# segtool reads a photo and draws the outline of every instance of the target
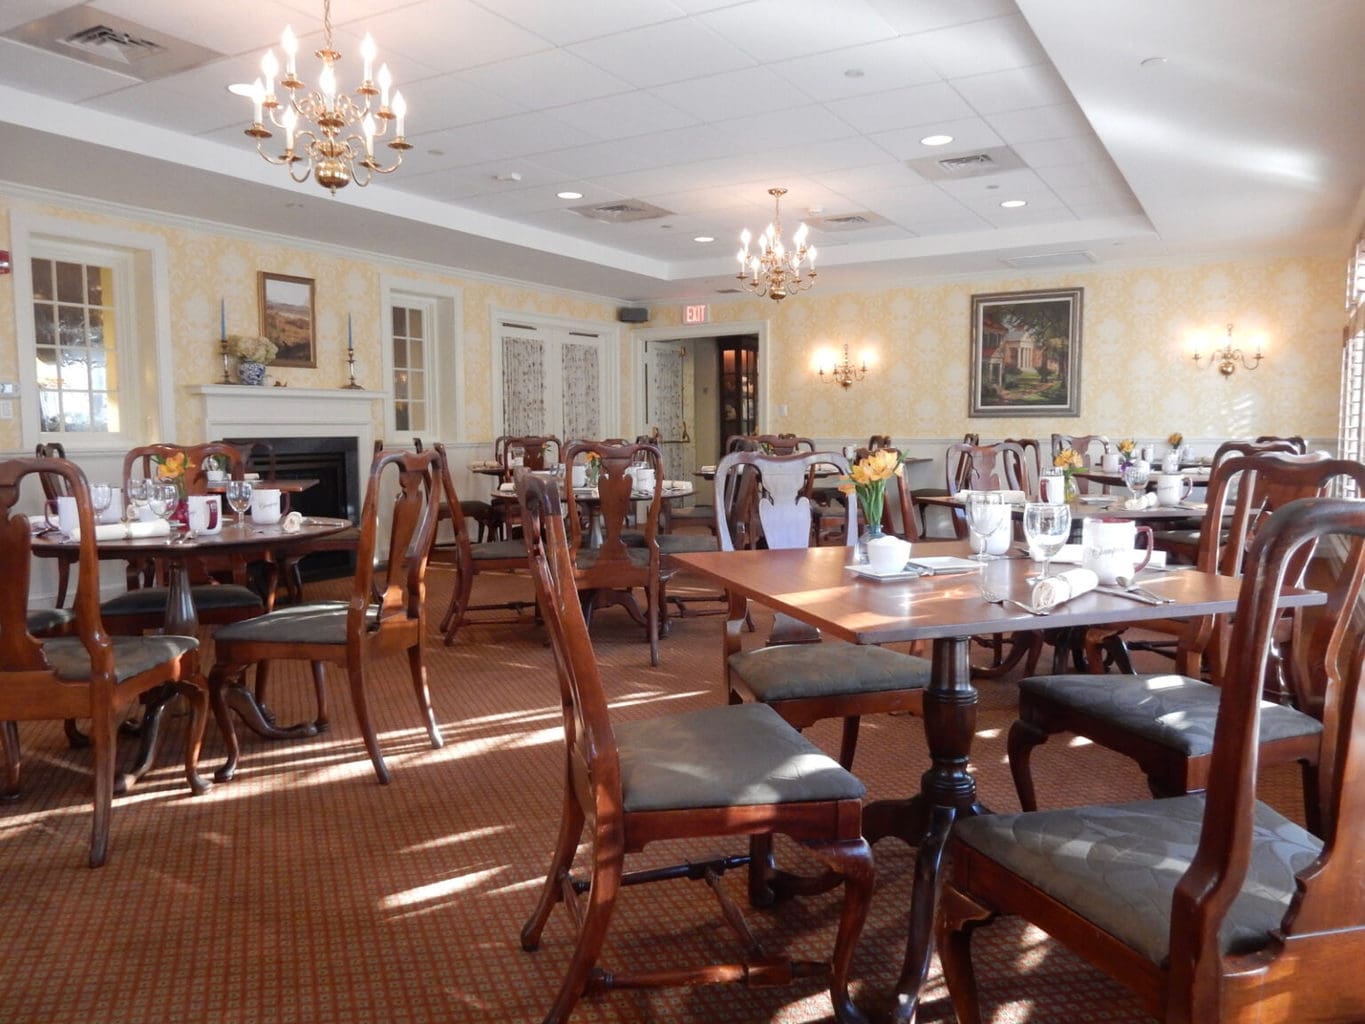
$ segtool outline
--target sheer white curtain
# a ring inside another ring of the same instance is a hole
[[[561,401],[563,421],[562,439],[601,439],[600,353],[595,339],[590,344],[573,339],[563,344],[561,350],[562,381],[561,386]]]
[[[606,355],[601,336],[552,324],[504,322],[499,326],[501,433],[509,435],[553,435],[563,440],[602,438],[604,421],[603,394]]]
[[[652,352],[647,364],[648,414],[650,425],[658,428],[664,443],[660,445],[663,456],[665,474],[668,479],[682,479],[689,473],[687,446],[681,443],[687,431],[685,412],[685,383],[690,372],[686,349],[678,347]]]
[[[507,334],[502,337],[503,433],[512,436],[535,436],[553,433],[547,429],[545,398],[546,373],[545,368],[545,344],[540,338]]]

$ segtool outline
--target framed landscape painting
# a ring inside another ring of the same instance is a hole
[[[259,272],[260,332],[278,346],[278,353],[272,364],[278,366],[316,368],[316,353],[313,279]]]
[[[973,295],[972,301],[970,416],[1077,416],[1080,412],[1080,367],[1083,288]]]

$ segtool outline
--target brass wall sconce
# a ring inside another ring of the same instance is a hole
[[[867,374],[868,368],[865,356],[860,365],[855,366],[850,359],[849,347],[846,342],[843,347],[843,354],[842,363],[832,366],[828,371],[823,367],[818,368],[818,375],[822,381],[829,383],[837,383],[845,389],[849,388],[854,382],[863,380]]]
[[[1233,325],[1229,323],[1226,329],[1226,341],[1221,350],[1215,350],[1206,357],[1197,352],[1192,355],[1198,367],[1203,368],[1203,360],[1207,358],[1209,366],[1216,367],[1222,376],[1229,377],[1236,371],[1238,362],[1246,370],[1255,370],[1264,356],[1258,349],[1250,358],[1232,344]]]

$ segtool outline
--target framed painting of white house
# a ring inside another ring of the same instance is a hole
[[[1011,416],[1076,416],[1080,414],[1080,373],[1083,288],[972,295],[971,390],[969,417]]]

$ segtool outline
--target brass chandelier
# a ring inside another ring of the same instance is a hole
[[[793,237],[794,250],[788,251],[784,246],[780,216],[780,202],[787,189],[777,187],[767,190],[774,197],[775,209],[774,220],[758,240],[760,250],[752,256],[749,250],[753,235],[745,228],[740,236],[741,246],[737,256],[741,268],[737,278],[747,290],[761,297],[765,295],[777,301],[810,287],[816,276],[814,264],[817,253],[816,247],[806,245],[808,227],[802,222]],[[801,266],[804,261],[809,268],[803,277]]]
[[[391,100],[392,77],[386,63],[373,73],[376,45],[367,32],[360,47],[364,67],[361,82],[352,95],[338,90],[335,66],[342,56],[333,47],[330,0],[323,0],[325,42],[314,54],[322,63],[315,90],[309,90],[296,71],[298,40],[287,25],[280,40],[286,61],[278,85],[289,92],[283,102],[275,96],[276,77],[282,70],[272,48],[261,61],[262,76],[248,87],[233,89],[250,97],[254,105],[253,123],[244,133],[256,139],[259,154],[270,163],[285,166],[292,179],[301,183],[311,177],[333,193],[353,181],[361,187],[369,184],[375,174],[390,174],[402,164],[402,152],[413,147],[404,138],[406,102],[400,91],[393,91]],[[270,125],[284,132],[284,151],[276,156],[266,151],[262,142],[274,135],[264,120],[268,116]],[[391,125],[394,133],[385,145],[395,153],[393,164],[386,166],[375,158],[375,142],[388,136]]]

